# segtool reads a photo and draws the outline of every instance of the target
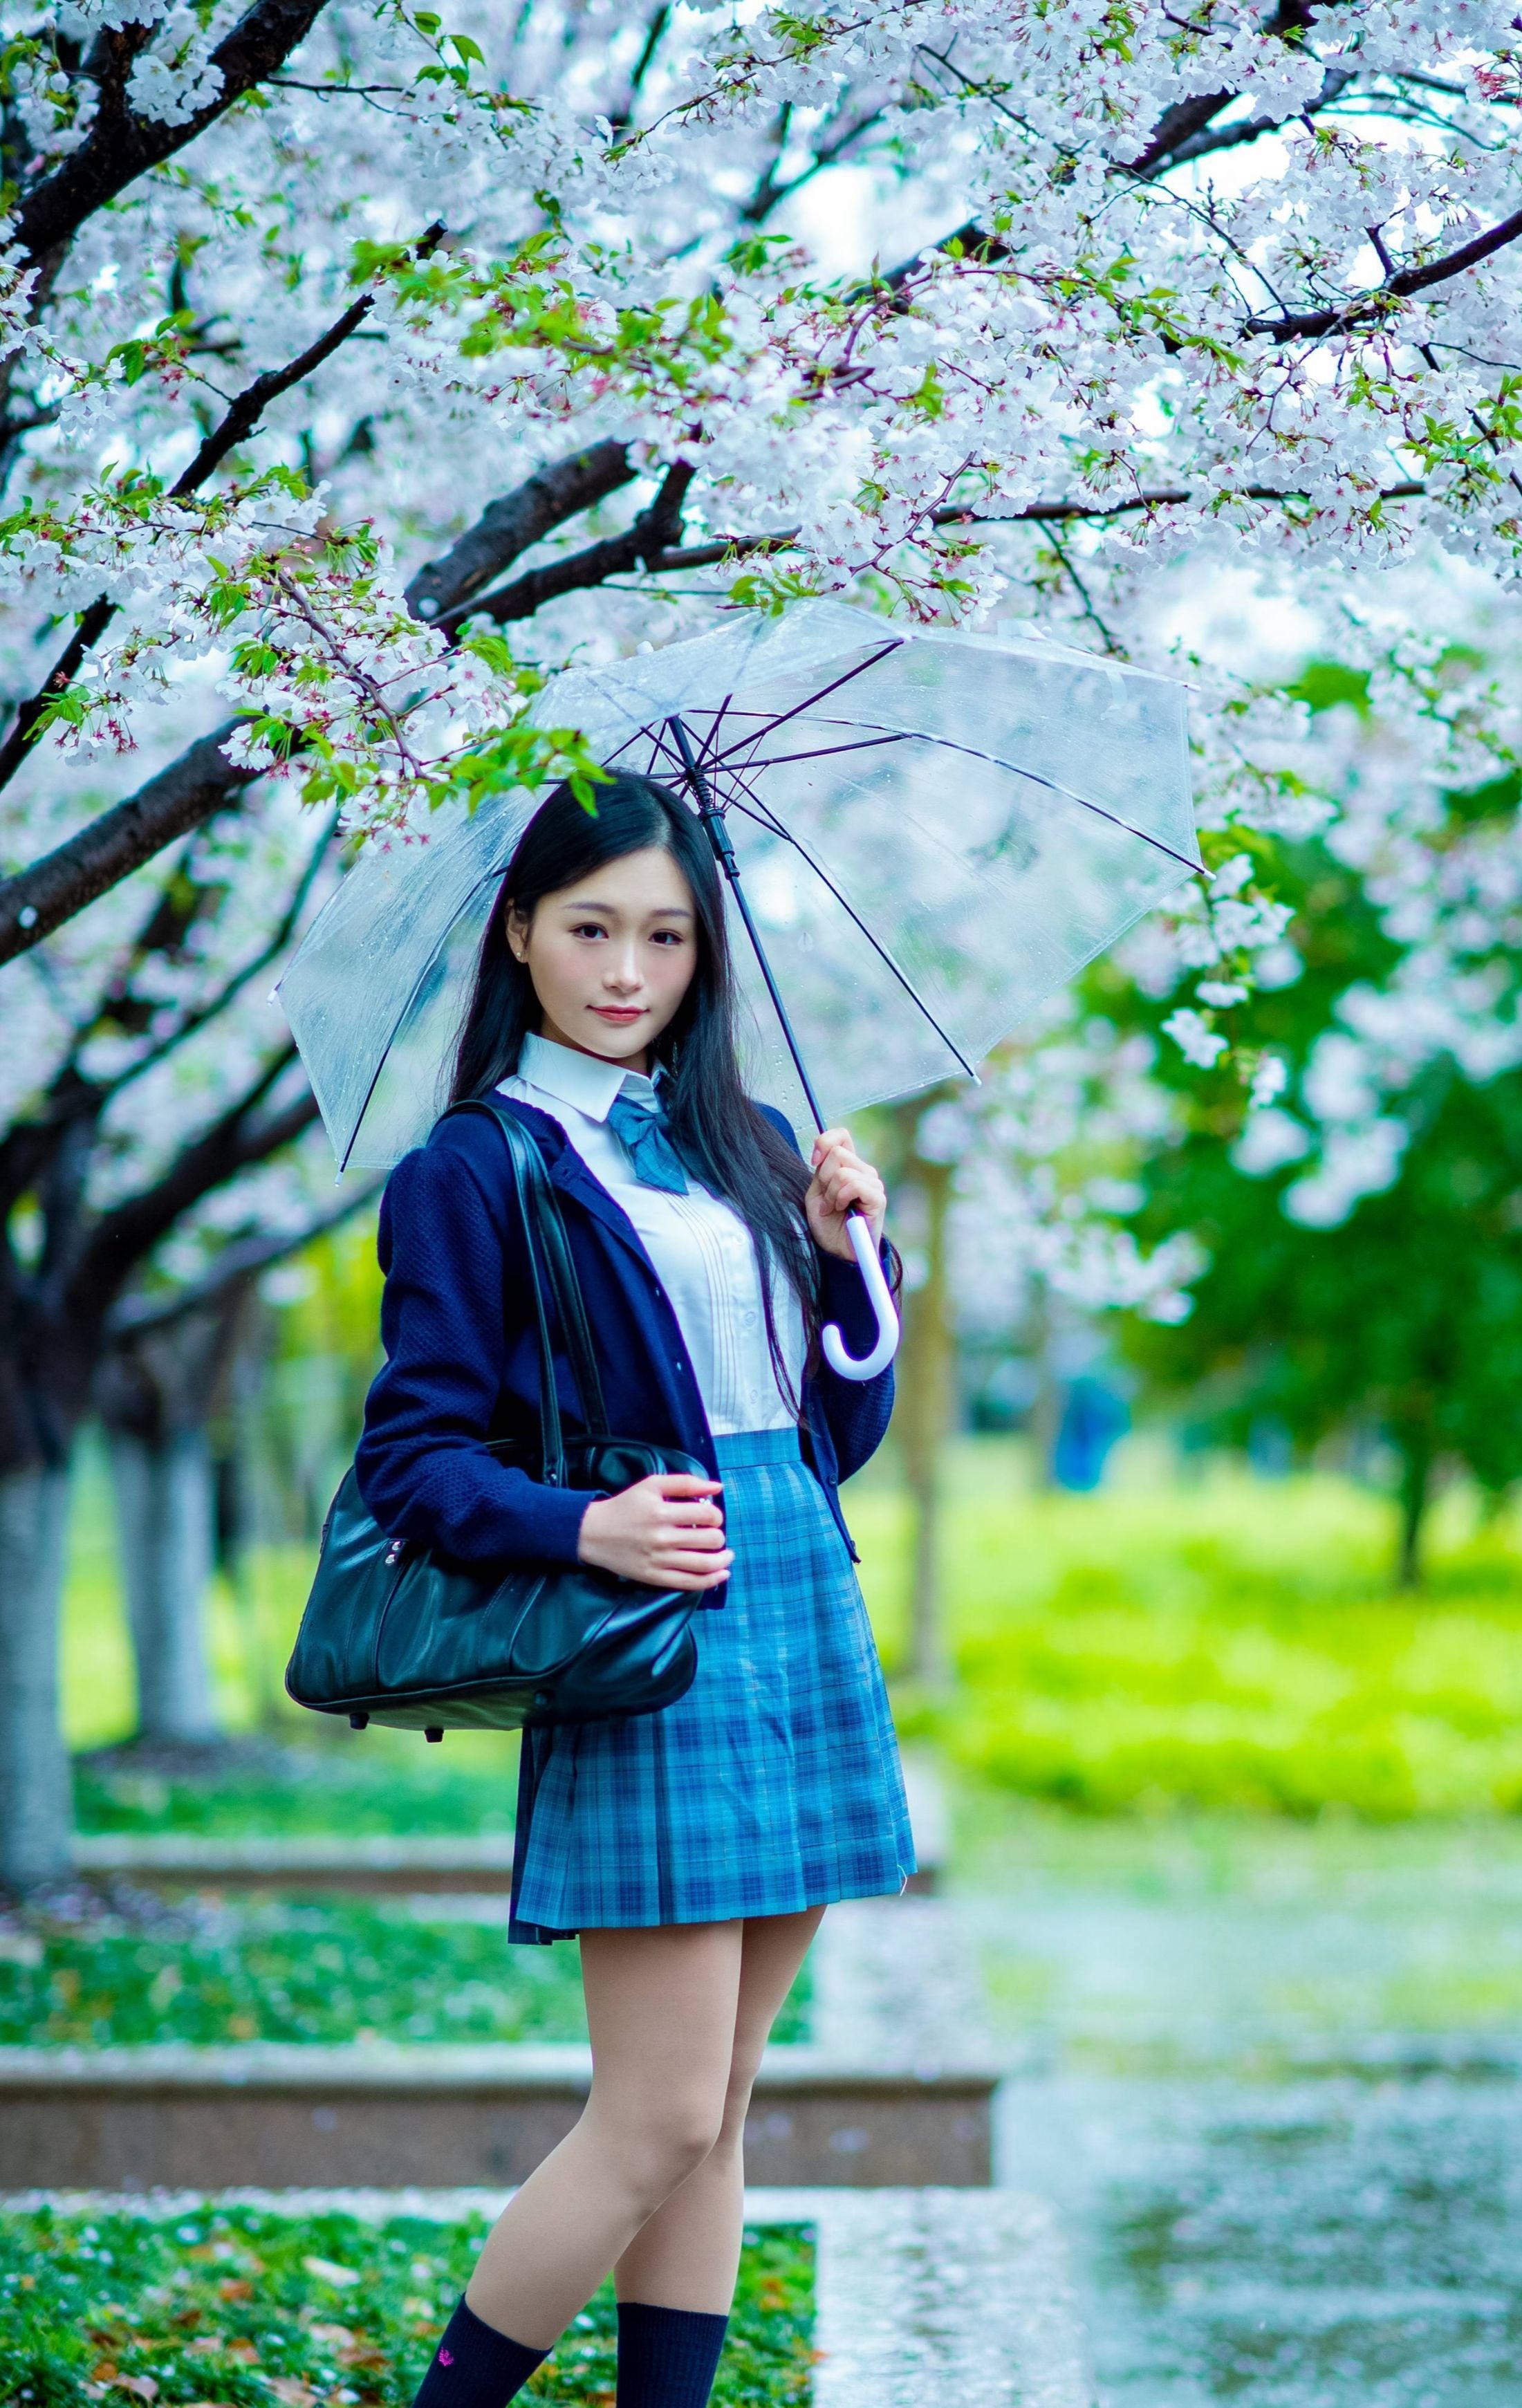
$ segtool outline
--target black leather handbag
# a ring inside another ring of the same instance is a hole
[[[660,1590],[587,1566],[524,1562],[468,1565],[385,1534],[366,1510],[352,1468],[334,1499],[323,1530],[319,1565],[286,1675],[286,1690],[297,1704],[352,1720],[423,1730],[433,1741],[447,1727],[508,1728],[647,1713],[669,1705],[691,1686],[698,1657],[692,1616],[724,1593]],[[583,1302],[559,1205],[534,1139],[511,1113],[484,1098],[452,1109],[487,1111],[502,1130],[525,1234],[540,1355],[538,1458],[526,1465],[524,1440],[490,1441],[490,1452],[532,1469],[549,1485],[613,1492],[659,1471],[710,1477],[703,1463],[672,1447],[610,1435]],[[585,1432],[565,1434],[555,1386],[547,1284],[578,1389]]]

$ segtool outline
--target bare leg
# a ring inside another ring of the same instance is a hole
[[[595,2073],[588,2103],[576,2127],[516,2192],[489,2237],[466,2291],[467,2303],[481,2320],[529,2348],[550,2348],[661,2203],[710,2156],[723,2128],[731,2074],[747,1926],[733,1923],[584,1931],[580,1943]]]
[[[826,1910],[820,1907],[791,1914],[751,1918],[745,1922],[733,2044],[722,2125],[713,2146],[700,2163],[650,2216],[618,2259],[615,2273],[619,2299],[700,2313],[726,2315],[732,2302],[743,2229],[743,2128],[751,2093],[767,2039]]]

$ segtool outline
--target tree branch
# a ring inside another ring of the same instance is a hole
[[[102,1216],[83,1246],[67,1285],[71,1316],[90,1322],[103,1315],[134,1269],[186,1212],[241,1171],[260,1164],[301,1134],[318,1118],[318,1107],[310,1090],[263,1120],[255,1117],[259,1106],[297,1057],[294,1042],[273,1055],[245,1093],[181,1152],[155,1184]]]
[[[1251,316],[1242,323],[1242,337],[1265,337],[1274,341],[1314,340],[1386,314],[1391,304],[1462,275],[1522,236],[1522,209],[1442,258],[1397,272],[1383,284],[1337,307],[1312,311]],[[1009,253],[998,236],[984,236],[975,221],[968,222],[877,280],[877,286],[857,287],[848,298],[861,301],[882,287],[897,293],[929,251],[947,250],[955,243],[984,265],[993,265]],[[1176,340],[1163,347],[1178,349]]]
[[[1207,128],[1238,95],[1229,89],[1208,94],[1192,96],[1163,112],[1143,152],[1122,164],[1127,174],[1146,179],[1190,157],[1202,155],[1206,149],[1224,148],[1274,129],[1277,121],[1255,120],[1251,135],[1244,129],[1230,129],[1207,141]],[[1291,36],[1303,36],[1311,31],[1316,10],[1304,0],[1283,0],[1259,29],[1263,38],[1283,40]],[[1325,106],[1326,87],[1321,97],[1313,107]],[[1336,0],[1323,0],[1323,5],[1336,6]],[[1338,86],[1351,79],[1342,75]]]
[[[490,579],[556,527],[633,480],[637,473],[624,443],[606,439],[570,457],[539,469],[511,492],[491,502],[480,519],[445,553],[424,565],[406,590],[407,606],[422,620],[432,624],[445,618]]]
[[[1123,162],[1125,171],[1142,180],[1153,180],[1170,169],[1245,145],[1282,129],[1288,119],[1264,115],[1217,127],[1208,124],[1175,143],[1149,168]],[[1357,78],[1353,71],[1334,70],[1327,73],[1320,93],[1294,116],[1311,120],[1336,102]]]
[[[222,748],[241,723],[234,719],[195,743],[132,796],[101,815],[63,844],[0,884],[0,964],[22,954],[171,842],[208,820],[261,772],[228,761]]]
[[[20,704],[0,750],[0,790],[8,784],[25,761],[32,735],[49,702],[70,685],[82,662],[114,615],[117,605],[100,596],[81,614],[69,639],[39,689]]]
[[[668,28],[672,11],[670,0],[660,0],[647,24],[643,43],[631,73],[625,97],[619,108],[610,110],[610,122],[616,135],[630,129],[639,93]]]
[[[347,1221],[379,1196],[386,1182],[383,1175],[358,1188],[297,1231],[246,1239],[227,1245],[211,1270],[167,1299],[151,1296],[131,1297],[119,1302],[108,1315],[107,1329],[111,1340],[135,1339],[222,1301],[228,1290],[294,1254]]]
[[[452,637],[468,618],[481,613],[500,624],[531,616],[544,604],[563,595],[600,584],[609,577],[653,566],[681,534],[682,506],[696,469],[680,461],[668,470],[655,498],[623,535],[608,538],[524,575],[509,585],[461,604],[437,622]]]
[[[186,1012],[171,1030],[153,1043],[144,1054],[99,1088],[103,1100],[108,1101],[222,1014],[253,978],[274,964],[293,937],[324,856],[338,829],[335,814],[311,850],[284,913],[265,944],[225,980],[208,999]]]
[[[780,153],[767,164],[753,193],[738,212],[741,222],[758,225],[774,210],[840,160],[852,145],[880,123],[885,112],[880,105],[845,122],[838,132],[813,143],[808,164],[793,176],[783,179],[778,175]]]
[[[248,437],[269,404],[300,382],[324,362],[362,322],[374,308],[374,293],[361,294],[303,353],[281,368],[264,371],[235,397],[221,423],[210,433],[169,492],[176,498],[194,493],[236,445]],[[425,233],[418,247],[420,257],[435,248],[444,229],[437,221]]]
[[[795,544],[801,530],[797,526],[768,532],[720,537],[700,544],[630,554],[629,537],[590,546],[482,597],[471,609],[501,622],[529,616],[546,601],[572,591],[586,590],[641,566],[654,577],[712,566],[741,557],[784,550]],[[989,526],[1099,522],[1170,507],[1184,507],[1199,499],[1187,488],[1146,489],[1114,502],[1102,503],[1058,499],[1032,503],[1007,512],[988,512],[955,502],[939,507],[926,514],[933,525],[971,524]],[[1232,489],[1243,499],[1284,503],[1310,498],[1304,491],[1254,485]],[[1415,498],[1427,491],[1423,483],[1411,480],[1382,489],[1381,500]]]
[[[1243,330],[1246,335],[1265,336],[1275,341],[1314,339],[1386,314],[1390,302],[1405,298],[1462,275],[1522,236],[1522,209],[1443,258],[1390,275],[1383,285],[1338,308],[1247,320]]]
[[[1124,163],[1125,171],[1137,179],[1149,179],[1172,164],[1174,153],[1185,144],[1198,137],[1237,96],[1229,90],[1221,90],[1210,94],[1194,96],[1165,110],[1144,150],[1134,159]]]
[[[152,28],[132,25],[102,36],[117,59],[116,71],[102,78],[100,108],[85,141],[20,203],[12,238],[25,254],[40,259],[62,250],[88,217],[109,202],[138,176],[178,152],[280,66],[304,38],[323,8],[323,0],[257,0],[211,53],[210,64],[222,71],[219,94],[181,123],[139,117],[125,103],[126,68]]]

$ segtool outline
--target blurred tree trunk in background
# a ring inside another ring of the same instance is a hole
[[[1421,1546],[1423,1528],[1431,1494],[1436,1455],[1430,1421],[1395,1425],[1391,1434],[1400,1457],[1399,1497],[1400,1517],[1400,1541],[1397,1570],[1397,1584],[1405,1590],[1421,1586],[1423,1576]]]
[[[221,1737],[213,1704],[206,1629],[207,1598],[215,1558],[216,1491],[210,1432],[246,1310],[248,1287],[239,1282],[206,1310],[189,1311],[141,1334],[126,1333],[108,1352],[97,1379],[97,1400],[108,1435],[120,1555],[137,1680],[137,1740],[151,1744],[207,1745]]]
[[[259,1584],[254,1567],[254,1546],[267,1532],[261,1498],[268,1474],[262,1415],[277,1340],[275,1315],[257,1287],[251,1289],[211,1429],[215,1524],[215,1561],[231,1592],[238,1626],[246,1692],[255,1728],[269,1734],[280,1727],[284,1691],[269,1650],[261,1616]]]
[[[1033,1457],[1032,1479],[1037,1489],[1049,1492],[1055,1485],[1055,1465],[1063,1408],[1063,1394],[1053,1359],[1054,1350],[1050,1295],[1045,1279],[1033,1274],[1030,1283],[1031,1301],[1027,1319],[1029,1354],[1035,1368],[1037,1383],[1027,1424]]]
[[[173,1428],[151,1439],[128,1430],[112,1430],[109,1444],[119,1554],[136,1673],[138,1742],[152,1743],[208,1744],[219,1735],[213,1708],[204,1625],[206,1598],[211,1569],[213,1502],[209,1452],[205,1428]]]
[[[72,1799],[67,1755],[59,1720],[59,1612],[67,1512],[68,1470],[65,1464],[42,1464],[0,1474],[0,1885],[21,1889],[65,1877],[71,1863]]]
[[[897,1366],[897,1398],[893,1423],[913,1510],[908,1661],[914,1677],[932,1687],[944,1687],[950,1675],[940,1578],[940,1529],[944,1449],[953,1426],[955,1392],[955,1346],[947,1264],[947,1226],[955,1165],[928,1158],[920,1149],[920,1127],[926,1111],[940,1098],[939,1090],[896,1107],[883,1117],[892,1125],[894,1160],[885,1167],[890,1182],[890,1205],[905,1263],[903,1332]]]

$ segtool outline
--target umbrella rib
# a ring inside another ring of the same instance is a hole
[[[651,775],[657,759],[681,771],[684,782],[686,778],[685,765],[667,740],[665,731],[668,723],[663,719],[657,727],[648,723],[610,756],[607,766],[610,766],[643,738],[648,738],[652,748],[652,762],[644,774]],[[703,740],[698,752],[697,764],[700,770],[715,756],[712,749],[717,731],[733,700],[733,694],[726,695],[712,717],[712,724],[708,738]]]
[[[800,838],[778,820],[744,784],[739,773],[731,767],[729,774],[749,798],[751,809],[743,802],[733,802],[730,807],[748,816],[795,848],[887,967],[914,1005],[976,1084],[977,1070],[935,1016],[895,959]]]
[[[899,732],[829,747],[819,748],[796,755],[769,756],[762,760],[751,759],[744,765],[747,776],[776,767],[825,758],[847,752],[911,740],[907,733]],[[730,770],[728,774],[739,777],[739,771]]]
[[[666,743],[663,733],[657,732],[653,723],[645,723],[636,729],[606,760],[602,766],[611,767],[628,752],[643,740],[649,742],[653,751],[653,760],[655,755],[680,768],[680,759]],[[659,726],[664,729],[664,720]]]
[[[969,757],[986,760],[1011,769],[1012,774],[1024,778],[1102,818],[1124,832],[1161,852],[1180,864],[1191,876],[1203,877],[1207,875],[1202,864],[1182,853],[1165,840],[1136,826],[1111,810],[1055,781],[1029,769],[1016,769],[1011,765],[996,761],[996,757],[956,743],[953,739],[936,738]]]
[[[1033,769],[1023,767],[1000,756],[960,742],[953,738],[916,730],[896,731],[899,740],[915,738],[956,752],[967,757],[987,762],[1043,788],[1108,821],[1112,824],[1170,856],[1195,876],[1206,876],[1202,864],[1182,853],[1165,840],[1133,824],[1101,805]],[[843,720],[830,723],[846,726],[872,723]],[[771,766],[763,762],[754,767]]]
[[[668,746],[662,736],[654,736],[652,742],[652,762],[645,774],[651,775],[658,762],[673,767],[680,770],[682,767],[679,756]],[[611,757],[616,760],[617,754]]]
[[[738,752],[746,744],[759,742],[765,735],[804,712],[811,710],[819,703],[902,647],[905,639],[901,638],[891,639],[869,656],[810,696],[774,718],[753,736],[741,738],[731,752]],[[715,753],[714,758],[718,763],[727,763],[731,752]]]
[[[724,698],[713,716],[709,735],[700,748],[698,755],[698,766],[701,770],[709,762],[718,760],[717,740],[720,728],[734,701],[734,695],[732,689]]]

